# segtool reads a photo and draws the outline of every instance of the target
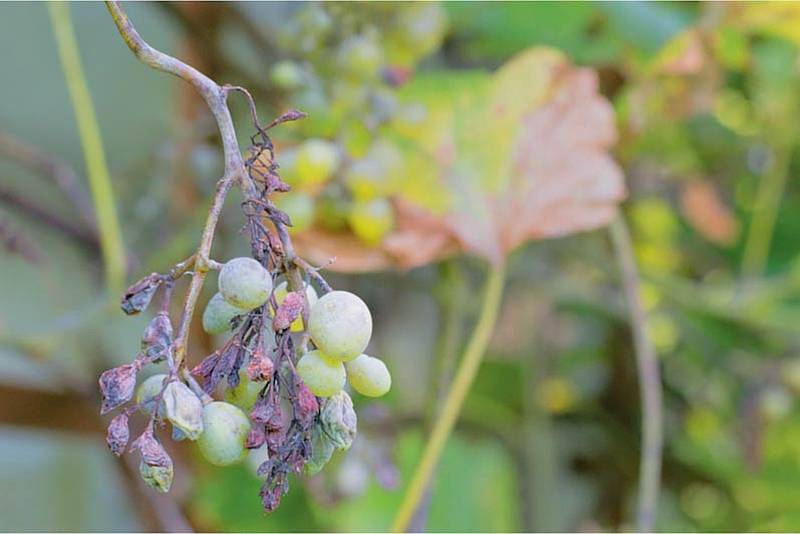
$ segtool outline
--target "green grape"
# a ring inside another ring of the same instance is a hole
[[[330,16],[322,6],[312,4],[307,7],[298,13],[296,19],[300,32],[295,44],[298,50],[307,54],[318,48],[332,28],[334,22]]]
[[[274,64],[270,72],[270,80],[278,87],[285,90],[295,90],[303,84],[304,75],[302,67],[295,62],[290,60],[283,60]]]
[[[346,117],[352,115],[354,111],[365,109],[368,103],[369,91],[369,87],[356,80],[339,78],[332,81],[330,90],[332,111],[342,117],[340,122]]]
[[[248,310],[238,308],[228,303],[224,298],[221,293],[217,292],[209,301],[204,311],[202,318],[203,330],[212,335],[230,331],[231,327],[231,321],[237,316],[247,314]]]
[[[277,285],[274,291],[275,298],[279,306],[282,303],[288,292],[288,284],[284,281]],[[310,284],[306,284],[305,287],[306,298],[311,310],[318,300],[318,296],[314,288]],[[297,332],[304,330],[302,317],[298,317],[291,325],[291,332]]]
[[[311,392],[320,397],[328,397],[340,391],[343,387],[346,379],[345,368],[341,361],[329,357],[318,350],[308,352],[300,358],[296,366],[297,372]]]
[[[366,347],[370,339],[372,331],[372,319],[367,305],[357,296],[352,293],[344,291],[333,291],[322,296],[311,309],[309,320],[309,333],[316,347],[329,357],[339,360],[345,361],[355,358],[361,354]]]
[[[247,257],[239,257],[228,261],[223,267],[219,275],[218,282],[220,293],[229,304],[241,309],[251,310],[264,304],[268,298],[272,288],[272,280],[268,271],[255,259]]]
[[[155,407],[153,402],[142,404],[146,401],[151,399],[160,393],[164,386],[163,381],[169,376],[165,374],[157,374],[149,377],[141,383],[137,390],[135,398],[136,403],[140,405],[142,412],[148,415],[152,414]],[[159,413],[163,416],[163,401]]]
[[[392,89],[385,87],[378,87],[370,93],[370,104],[373,118],[378,124],[386,122],[394,116],[399,108],[399,102],[395,93]]]
[[[383,198],[379,198],[368,202],[355,202],[348,216],[348,221],[353,232],[357,236],[365,243],[371,246],[377,246],[392,229],[394,226],[394,215],[392,207],[389,201]]]
[[[347,120],[339,129],[339,140],[347,154],[352,158],[360,158],[365,156],[370,148],[370,144],[374,135],[362,120]]]
[[[383,170],[378,162],[372,158],[367,158],[356,161],[352,164],[345,175],[344,180],[354,199],[362,202],[371,200],[384,194],[385,184]]]
[[[355,390],[363,395],[371,397],[378,397],[387,393],[391,387],[391,376],[385,364],[381,360],[364,354],[362,354],[353,360],[346,363],[347,379],[350,384]]]
[[[234,388],[228,388],[225,392],[225,400],[247,412],[251,410],[260,392],[265,385],[265,382],[255,382],[250,380],[245,370],[239,370],[239,376],[240,380],[238,385]]]
[[[344,194],[339,190],[338,183],[335,188],[328,187],[318,199],[315,208],[315,218],[319,225],[331,231],[344,231],[347,227],[347,218],[349,210],[349,202],[344,198]]]
[[[299,185],[317,185],[323,183],[329,179],[338,166],[340,161],[340,155],[335,145],[331,142],[320,139],[309,139],[298,148],[295,162],[296,168],[296,176]]]
[[[204,430],[197,440],[198,448],[205,459],[213,465],[224,466],[238,462],[244,458],[247,451],[244,446],[250,430],[250,423],[248,417],[237,407],[226,402],[216,401],[206,405],[203,410],[203,422]]]
[[[289,229],[290,232],[301,232],[309,228],[313,222],[314,218],[314,201],[310,195],[300,192],[290,192],[279,196],[276,202],[277,207],[284,211],[290,218],[292,225]]]
[[[393,144],[379,139],[370,148],[366,157],[353,163],[344,178],[347,186],[356,201],[366,202],[377,198],[386,196],[391,193],[394,186],[402,177],[404,170],[403,156]]]
[[[340,68],[346,73],[364,79],[375,78],[383,64],[383,52],[381,48],[374,38],[364,35],[353,35],[348,37],[341,43],[337,58],[337,62]]]
[[[387,55],[393,64],[405,66],[410,66],[440,47],[443,39],[446,27],[445,15],[442,7],[434,3],[416,3],[400,12],[397,22],[387,34],[385,39],[387,50]]]

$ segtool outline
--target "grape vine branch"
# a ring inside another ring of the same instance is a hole
[[[118,30],[128,47],[141,62],[153,68],[176,76],[193,86],[205,102],[214,117],[218,127],[224,154],[224,174],[217,183],[211,206],[202,233],[200,244],[195,254],[185,261],[183,272],[192,271],[190,286],[186,295],[174,347],[175,365],[180,367],[185,357],[190,325],[205,278],[210,268],[210,253],[215,231],[225,200],[233,185],[240,185],[247,202],[270,202],[258,198],[251,177],[247,173],[236,135],[234,125],[227,102],[228,95],[233,91],[241,92],[247,99],[256,128],[261,131],[252,97],[244,88],[218,84],[193,67],[152,47],[139,34],[118,1],[107,1],[106,5]],[[285,225],[280,220],[273,220],[283,251],[283,260],[289,286],[292,290],[302,289],[302,282],[298,268],[297,256]],[[314,278],[320,276],[314,271]]]

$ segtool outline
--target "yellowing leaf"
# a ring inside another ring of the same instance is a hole
[[[561,53],[547,48],[535,48],[517,55],[490,77],[478,73],[454,74],[454,80],[439,74],[433,79],[413,84],[408,95],[426,111],[414,121],[401,119],[392,129],[393,140],[402,150],[407,171],[394,200],[396,227],[377,248],[368,248],[348,240],[349,259],[342,256],[343,236],[325,243],[323,234],[300,236],[300,249],[314,261],[324,262],[334,255],[340,259],[331,267],[336,270],[371,270],[393,266],[411,268],[463,250],[496,263],[502,262],[511,251],[528,240],[556,237],[604,226],[615,216],[617,207],[626,194],[621,170],[607,152],[616,140],[615,117],[610,103],[598,93],[596,74],[590,69],[573,67]],[[311,236],[324,241],[311,244]]]

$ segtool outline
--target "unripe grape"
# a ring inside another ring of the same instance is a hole
[[[228,303],[238,308],[251,310],[264,304],[268,298],[272,288],[272,280],[268,271],[255,259],[247,257],[239,257],[228,261],[223,267],[219,275],[218,284],[220,292]]]
[[[353,360],[346,363],[347,375],[348,382],[355,390],[363,395],[371,397],[378,397],[387,393],[391,387],[391,376],[385,364],[381,360],[364,354],[362,354]]]
[[[230,403],[240,408],[245,411],[251,411],[259,394],[265,385],[265,382],[255,382],[250,380],[245,370],[239,370],[239,376],[240,380],[238,385],[234,388],[228,388],[225,392],[225,400]]]
[[[288,286],[286,280],[277,285],[274,291],[274,296],[279,306],[281,304],[288,293]],[[310,310],[315,305],[318,300],[318,296],[314,288],[309,284],[305,284],[305,291],[306,297]],[[300,316],[291,323],[291,332],[298,332],[303,330],[304,328],[302,317]]]
[[[329,357],[344,361],[352,359],[360,355],[366,347],[370,339],[372,331],[372,319],[367,305],[357,296],[352,293],[344,291],[333,291],[322,296],[311,309],[308,331],[317,348]]]
[[[446,23],[444,11],[439,5],[432,3],[419,3],[402,12],[397,22],[386,37],[388,55],[394,63],[408,66],[430,53],[439,47],[444,36]]]
[[[340,67],[347,73],[360,78],[371,78],[376,76],[383,63],[383,52],[381,48],[375,40],[369,37],[362,35],[352,35],[343,41],[339,50],[337,60]]]
[[[300,232],[310,227],[313,222],[314,216],[314,201],[310,195],[300,192],[293,192],[279,196],[276,202],[277,207],[286,213],[290,218],[292,225],[288,230],[293,233]]]
[[[213,465],[224,466],[235,463],[243,459],[246,453],[244,445],[250,430],[250,422],[244,412],[235,406],[226,402],[216,401],[206,405],[203,410],[203,422],[204,430],[197,441],[199,449],[204,458]]]
[[[339,165],[340,159],[339,153],[336,147],[333,143],[320,139],[309,139],[298,148],[295,163],[295,175],[299,183],[305,185],[316,185],[327,181]]]
[[[385,193],[386,184],[384,178],[383,170],[378,162],[372,158],[364,158],[353,163],[348,170],[345,176],[345,183],[356,201],[369,201]]]
[[[245,310],[232,305],[226,301],[222,294],[217,292],[209,301],[204,311],[202,318],[203,329],[210,334],[220,334],[231,330],[231,321],[237,316],[247,314],[249,310]]]
[[[371,246],[377,246],[392,229],[394,226],[394,213],[390,202],[384,198],[379,198],[366,202],[358,202],[354,203],[348,216],[348,221],[354,234],[365,243]]]
[[[289,60],[284,60],[276,63],[272,68],[270,72],[270,78],[275,85],[285,90],[290,90],[295,89],[303,83],[303,70],[296,62]]]
[[[168,376],[165,374],[157,374],[149,377],[141,383],[137,390],[135,399],[136,403],[140,405],[141,410],[148,415],[152,414],[155,407],[153,402],[144,403],[159,394],[164,386],[164,381]],[[163,402],[162,407],[158,412],[163,416]]]
[[[333,231],[341,231],[347,228],[347,218],[349,211],[349,203],[344,197],[344,191],[327,191],[319,197],[315,207],[315,217],[318,223],[323,227]]]
[[[307,352],[307,353],[301,357],[296,366],[297,372],[311,392],[320,397],[328,397],[338,392],[343,388],[346,378],[344,365],[339,361],[332,358],[328,357],[318,350]]]

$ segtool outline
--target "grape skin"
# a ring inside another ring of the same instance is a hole
[[[228,261],[221,270],[218,281],[220,293],[228,303],[240,309],[251,310],[264,304],[272,290],[272,280],[268,271],[255,259],[247,257],[239,257]]]
[[[225,402],[215,401],[206,405],[203,410],[203,422],[204,430],[197,441],[198,447],[203,457],[213,465],[226,466],[240,461],[246,456],[245,442],[250,430],[250,423],[247,416],[240,409],[233,405]]]
[[[299,375],[303,380],[305,384],[316,396],[323,397],[329,397],[342,390],[345,384],[346,376],[344,365],[341,362],[327,356],[318,350],[307,352],[298,362],[296,368]]]
[[[321,297],[317,303],[311,308],[308,331],[316,347],[329,357],[342,361],[346,361],[357,357],[364,351],[370,339],[372,331],[372,319],[368,307],[358,296],[346,291],[333,291]]]
[[[237,316],[248,313],[248,310],[237,308],[226,301],[222,294],[217,292],[209,301],[204,311],[202,319],[203,330],[210,334],[219,334],[231,330],[231,321]]]
[[[246,411],[251,410],[256,401],[259,394],[265,385],[265,382],[257,382],[251,381],[244,370],[239,370],[239,376],[240,380],[238,385],[234,388],[228,388],[225,392],[225,400],[230,403]]]
[[[385,364],[380,360],[366,354],[362,354],[353,360],[346,363],[347,377],[349,383],[355,390],[363,395],[371,397],[379,397],[387,393],[391,387],[391,376]]]

